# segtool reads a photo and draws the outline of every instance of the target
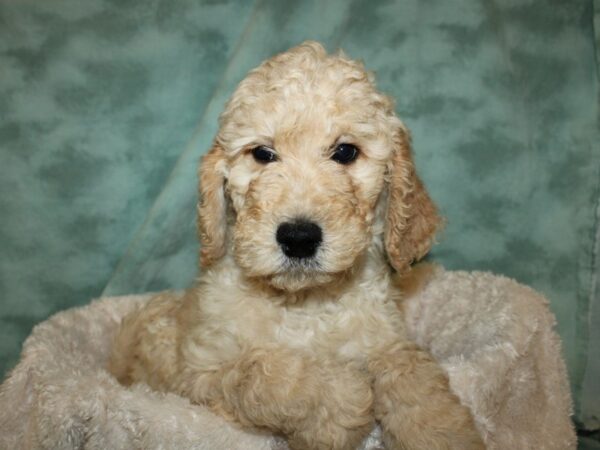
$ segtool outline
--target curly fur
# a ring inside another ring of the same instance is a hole
[[[400,294],[390,267],[401,273],[428,251],[440,221],[435,208],[414,170],[408,132],[394,112],[392,101],[377,91],[372,77],[361,64],[341,54],[327,55],[321,45],[309,41],[261,64],[241,82],[221,116],[221,125],[212,150],[204,157],[200,172],[199,228],[202,272],[196,284],[182,296],[163,294],[126,318],[115,341],[110,369],[124,385],[142,380],[158,390],[178,393],[241,425],[285,434],[292,449],[346,449],[357,447],[378,420],[388,449],[484,449],[469,410],[451,393],[446,375],[429,354],[407,340],[403,318],[396,304]],[[314,258],[306,262],[289,261],[274,239],[279,223],[306,217],[323,228],[323,241]],[[361,154],[352,164],[342,165],[330,159],[332,149],[341,142],[357,145]],[[262,144],[275,150],[278,160],[263,165],[254,160],[250,150]]]

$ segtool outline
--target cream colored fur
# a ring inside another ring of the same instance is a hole
[[[243,426],[285,434],[292,449],[355,449],[378,421],[382,426],[384,441],[389,449],[479,449],[484,447],[469,411],[449,389],[447,376],[431,356],[409,340],[397,304],[401,291],[393,285],[390,265],[401,272],[428,250],[439,222],[435,208],[414,172],[408,133],[394,113],[392,101],[376,91],[371,75],[358,63],[340,54],[328,56],[321,45],[310,41],[264,62],[241,82],[225,109],[214,147],[204,159],[200,172],[199,217],[203,270],[197,283],[181,297],[158,295],[144,308],[126,318],[115,344],[110,370],[124,383],[144,381],[156,390],[178,393]],[[275,238],[278,224],[299,219],[314,221],[323,229],[323,241],[313,259],[299,261],[285,256]],[[348,165],[331,160],[335,147],[342,143],[358,146],[360,156]],[[264,145],[276,154],[276,161],[266,164],[252,158],[252,149]]]
[[[264,62],[241,82],[222,114],[220,130],[201,167],[199,219],[203,270],[197,283],[180,297],[162,294],[125,319],[115,344],[109,370],[124,384],[143,381],[157,390],[177,393],[244,427],[283,434],[292,449],[353,449],[360,445],[377,421],[385,444],[388,449],[484,449],[470,411],[449,388],[447,376],[430,354],[409,340],[398,304],[402,291],[394,282],[391,266],[400,274],[428,251],[439,223],[435,208],[414,171],[408,133],[394,112],[392,102],[376,90],[372,77],[360,64],[340,54],[328,55],[318,43],[308,42]],[[312,259],[287,258],[275,238],[279,224],[301,219],[317,223],[323,230],[323,242]],[[358,158],[347,165],[331,160],[335,147],[343,142],[359,148]],[[273,163],[259,162],[252,155],[257,146],[268,147],[276,155]]]

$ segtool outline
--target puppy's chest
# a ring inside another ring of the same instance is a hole
[[[336,301],[316,301],[298,306],[279,306],[271,310],[271,319],[266,327],[254,330],[254,336],[247,336],[255,342],[261,342],[266,345],[273,343],[292,348],[305,350],[321,354],[329,354],[333,356],[351,359],[361,358],[378,348],[398,339],[403,339],[405,335],[403,322],[399,311],[394,303],[385,299],[373,299],[355,297]]]

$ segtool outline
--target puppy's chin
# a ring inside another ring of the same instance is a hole
[[[342,274],[320,272],[315,270],[307,270],[293,269],[288,271],[275,274],[264,278],[268,284],[277,289],[289,292],[295,292],[321,286],[330,284],[335,282],[341,278]]]
[[[365,258],[359,257],[350,266],[329,266],[325,268],[313,262],[287,264],[270,273],[252,274],[245,272],[248,277],[277,290],[289,293],[293,293],[306,292],[312,289],[327,289],[336,288],[345,283],[354,273],[356,268],[360,266]]]
[[[274,257],[264,260],[259,258],[253,259],[237,255],[236,262],[242,273],[249,280],[282,291],[291,293],[318,287],[334,284],[345,277],[350,268],[346,267],[328,267],[324,270],[316,261],[296,262],[283,257]]]
[[[288,258],[279,252],[265,256],[252,255],[247,252],[235,252],[235,258],[238,266],[247,279],[272,287],[277,290],[291,293],[308,290],[312,288],[332,287],[345,280],[364,259],[365,252],[357,252],[353,255],[346,253],[343,258],[328,258],[318,254],[316,258],[309,258],[305,260],[296,260],[292,258]]]

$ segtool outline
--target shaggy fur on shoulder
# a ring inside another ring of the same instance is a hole
[[[396,304],[400,291],[392,282],[392,268],[401,273],[428,251],[439,223],[437,211],[416,175],[412,160],[409,133],[395,114],[392,101],[377,91],[371,75],[358,63],[340,54],[328,55],[321,45],[310,41],[264,62],[242,81],[223,112],[214,146],[203,160],[200,172],[199,222],[202,272],[197,284],[180,297],[162,294],[124,320],[110,363],[110,371],[124,384],[142,381],[157,390],[177,393],[240,425],[284,434],[293,449],[355,449],[379,421],[387,449],[480,449],[485,448],[468,408],[450,391],[446,374],[430,355],[408,339],[401,313]]]

